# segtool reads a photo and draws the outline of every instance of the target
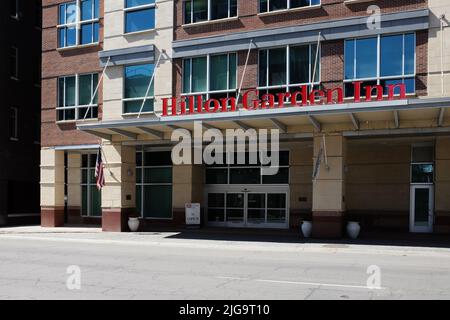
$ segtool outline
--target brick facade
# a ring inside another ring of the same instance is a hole
[[[322,6],[319,8],[304,8],[275,13],[258,15],[258,6],[259,0],[248,0],[242,1],[238,0],[238,19],[221,22],[216,22],[194,26],[182,26],[183,23],[182,0],[175,0],[175,29],[174,40],[180,40],[222,34],[270,28],[309,24],[324,21],[342,19],[367,15],[367,9],[371,4],[375,4],[381,8],[382,14],[427,8],[427,0],[384,0],[365,2],[360,4],[344,5],[344,0],[322,0]]]
[[[56,146],[61,145],[73,145],[97,143],[100,140],[91,135],[78,131],[74,122],[59,124],[56,123],[57,92],[57,81],[58,77],[76,74],[102,72],[99,63],[98,52],[102,50],[103,46],[103,1],[100,1],[99,6],[100,17],[99,26],[99,45],[89,46],[82,48],[65,49],[57,50],[57,43],[58,5],[67,2],[66,0],[43,0],[43,17],[42,44],[43,48],[42,61],[42,130],[41,137],[42,147]],[[98,95],[99,99],[99,119],[102,115],[102,87],[100,84]]]

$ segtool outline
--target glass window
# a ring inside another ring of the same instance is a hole
[[[19,77],[19,64],[18,49],[15,47],[11,47],[10,50],[9,68],[10,70],[10,77],[17,80]]]
[[[10,108],[9,119],[9,135],[11,140],[17,140],[18,138],[18,109],[14,107],[12,107]]]
[[[234,153],[234,163],[231,164],[226,161],[222,164],[217,164],[207,165],[206,170],[206,184],[289,184],[289,151],[279,151],[279,172],[275,175],[270,176],[268,175],[261,175],[261,169],[262,165],[260,159],[256,156],[257,163],[252,163],[254,160],[247,151],[244,156],[246,162],[238,164],[238,158],[237,153]]]
[[[430,184],[434,182],[434,155],[435,151],[434,146],[430,145],[426,145],[422,146],[413,146],[412,150],[411,161],[411,183],[426,183]]]
[[[99,40],[98,36],[99,34],[99,4],[98,0],[81,0],[78,2],[71,2],[59,5],[58,46],[60,48],[97,43]]]
[[[204,99],[217,98],[223,98],[236,95],[235,94],[237,86],[236,80],[237,64],[237,56],[234,52],[229,54],[213,55],[206,57],[201,57],[185,59],[183,63],[183,94],[207,93]],[[207,72],[209,69],[209,89],[207,86]]]
[[[9,0],[9,5],[10,15],[12,18],[19,19],[19,0]]]
[[[161,152],[137,152],[136,155],[136,205],[142,217],[157,218],[172,218],[172,164],[170,151],[163,151]]]
[[[268,12],[280,10],[291,9],[310,6],[319,5],[320,5],[320,0],[259,0],[259,12],[264,13],[264,12]]]
[[[102,213],[101,206],[101,191],[99,191],[96,185],[95,170],[97,155],[95,154],[83,154],[82,156],[81,177],[82,175],[81,185],[82,193],[81,195],[82,199],[81,214],[84,216],[101,217]]]
[[[388,90],[386,86],[393,84],[400,84],[402,83],[406,85],[406,93],[415,93],[415,34],[411,34],[389,35],[363,39],[354,39],[345,41],[345,93],[348,98],[354,95],[354,89],[351,82],[358,80],[364,82],[364,85],[382,85],[384,88],[384,94],[388,95]],[[396,88],[395,94],[400,94],[400,88]],[[365,96],[365,91],[362,87],[361,96]]]
[[[154,71],[154,64],[146,64],[142,65],[125,66],[124,89],[124,102],[123,113],[138,113],[142,109],[143,112],[152,112],[154,109],[154,80],[150,88],[148,88]],[[146,98],[147,89],[149,91]],[[145,100],[144,106],[142,106]]]
[[[155,0],[126,0],[125,17],[125,33],[137,32],[146,30],[155,29]]]
[[[184,24],[187,24],[201,22],[211,20],[223,19],[237,16],[237,0],[188,0],[183,2],[183,10]]]
[[[292,46],[279,48],[259,50],[259,68],[258,80],[260,94],[270,93],[275,94],[289,91],[289,87],[294,87],[297,91],[299,85],[311,85],[313,74],[315,74],[315,84],[320,83],[320,51],[317,53],[317,45],[308,45],[304,46]],[[315,64],[316,55],[319,61]],[[287,76],[289,71],[289,79]]]
[[[85,74],[83,75],[78,75],[62,77],[58,79],[58,95],[57,120],[60,121],[77,120],[97,118],[98,114],[98,98],[97,94],[94,95],[98,82],[98,74]]]

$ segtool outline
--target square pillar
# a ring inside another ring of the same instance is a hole
[[[322,135],[318,135],[314,137],[314,165],[322,148],[326,154],[328,166],[322,158],[319,173],[313,183],[313,201],[312,205],[313,217],[313,237],[320,238],[338,238],[342,237],[343,223],[343,218],[345,210],[345,174],[344,170],[346,154],[346,139],[341,135],[338,134],[334,135],[325,135],[325,144],[326,148],[324,148],[324,139]]]
[[[81,165],[82,157],[81,153],[76,152],[72,152],[67,155],[67,198],[68,223],[82,223],[81,214]]]
[[[41,173],[40,182],[41,221],[41,227],[60,227],[64,226],[64,151],[57,151],[53,149],[43,148],[41,151],[41,162],[40,169]]]
[[[102,227],[103,231],[116,232],[123,232],[128,230],[127,224],[127,220],[130,215],[136,215],[136,151],[134,146],[125,146],[119,143],[105,143],[102,148],[103,152],[103,161],[105,165],[104,171],[106,184],[102,191]]]
[[[435,214],[434,231],[437,233],[450,233],[450,137],[438,137],[436,140],[436,167],[435,190]]]

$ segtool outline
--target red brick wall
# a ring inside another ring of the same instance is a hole
[[[183,27],[182,0],[175,0],[175,26],[174,39],[179,40],[218,34],[222,34],[268,28],[308,24],[323,21],[368,15],[366,11],[369,5],[374,4],[378,5],[381,9],[382,13],[387,13],[407,11],[423,8],[427,8],[427,0],[381,0],[349,5],[344,5],[344,0],[322,0],[322,6],[319,8],[258,16],[258,0],[238,0],[238,11],[239,19],[220,23],[214,23],[195,26]]]
[[[91,135],[78,131],[76,127],[75,123],[56,124],[57,88],[57,81],[58,77],[68,75],[73,75],[77,73],[92,73],[96,72],[101,73],[102,70],[99,65],[98,51],[102,51],[103,39],[103,1],[100,1],[99,45],[89,47],[65,50],[57,50],[58,5],[67,2],[67,0],[43,0],[43,30],[42,39],[43,43],[42,64],[42,126],[41,135],[42,147],[61,145],[71,145],[96,143],[100,140]],[[99,87],[99,118],[101,118],[102,110],[102,86]]]

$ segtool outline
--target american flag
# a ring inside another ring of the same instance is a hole
[[[101,150],[101,146],[98,151],[97,156],[95,171],[96,183],[98,190],[101,190],[105,185],[104,168],[104,164],[102,160]]]

